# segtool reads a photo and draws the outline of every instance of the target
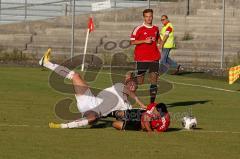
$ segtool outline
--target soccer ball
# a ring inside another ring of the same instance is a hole
[[[192,129],[196,128],[197,124],[197,120],[196,117],[190,116],[187,116],[183,117],[182,121],[182,125],[184,128],[189,130]]]

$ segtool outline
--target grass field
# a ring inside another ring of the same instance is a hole
[[[158,158],[171,159],[175,158],[182,159],[212,159],[216,158],[221,159],[229,158],[234,159],[240,158],[240,90],[240,82],[230,86],[224,79],[219,80],[216,78],[206,78],[199,74],[184,74],[177,76],[163,75],[162,80],[175,82],[171,90],[159,96],[157,100],[168,104],[173,119],[170,128],[169,132],[158,134],[149,134],[142,132],[127,131],[125,132],[117,131],[110,127],[99,128],[65,129],[49,129],[47,124],[51,121],[58,122],[65,122],[55,115],[54,108],[55,104],[66,97],[74,99],[74,95],[57,92],[48,85],[48,79],[51,71],[42,71],[38,68],[0,67],[0,159],[14,159],[19,158],[30,159],[82,159],[105,158]],[[186,131],[181,129],[180,119],[181,115],[191,110],[198,120],[198,129],[191,131]],[[100,74],[95,82],[90,84],[100,88],[110,85],[109,78],[105,70]],[[220,88],[235,91],[231,92],[215,89]],[[147,104],[149,98],[142,98]],[[76,111],[73,102],[72,110]]]

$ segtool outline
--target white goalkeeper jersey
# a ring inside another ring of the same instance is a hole
[[[120,83],[116,83],[111,87],[105,89],[98,94],[97,98],[101,98],[102,100],[107,102],[111,108],[110,110],[103,113],[102,116],[105,116],[112,112],[116,110],[123,110],[132,109],[132,106],[128,100],[128,98],[126,94],[124,92],[124,84]]]

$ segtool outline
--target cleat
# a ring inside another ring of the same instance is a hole
[[[181,66],[182,65],[178,65],[178,66],[174,73],[171,74],[173,75],[177,75],[179,73]]]
[[[39,65],[43,66],[45,62],[46,64],[50,59],[51,49],[50,47],[47,51],[46,53],[45,51],[45,53],[41,59],[40,58]]]
[[[52,122],[50,123],[49,124],[49,128],[61,128],[61,124],[57,124]]]

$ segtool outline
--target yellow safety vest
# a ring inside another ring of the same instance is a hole
[[[167,25],[162,27],[160,34],[162,41],[164,37],[166,32],[167,28],[170,27],[172,28],[172,32],[170,33],[168,38],[163,47],[164,48],[175,48],[174,35],[174,30],[173,25],[169,22]]]

